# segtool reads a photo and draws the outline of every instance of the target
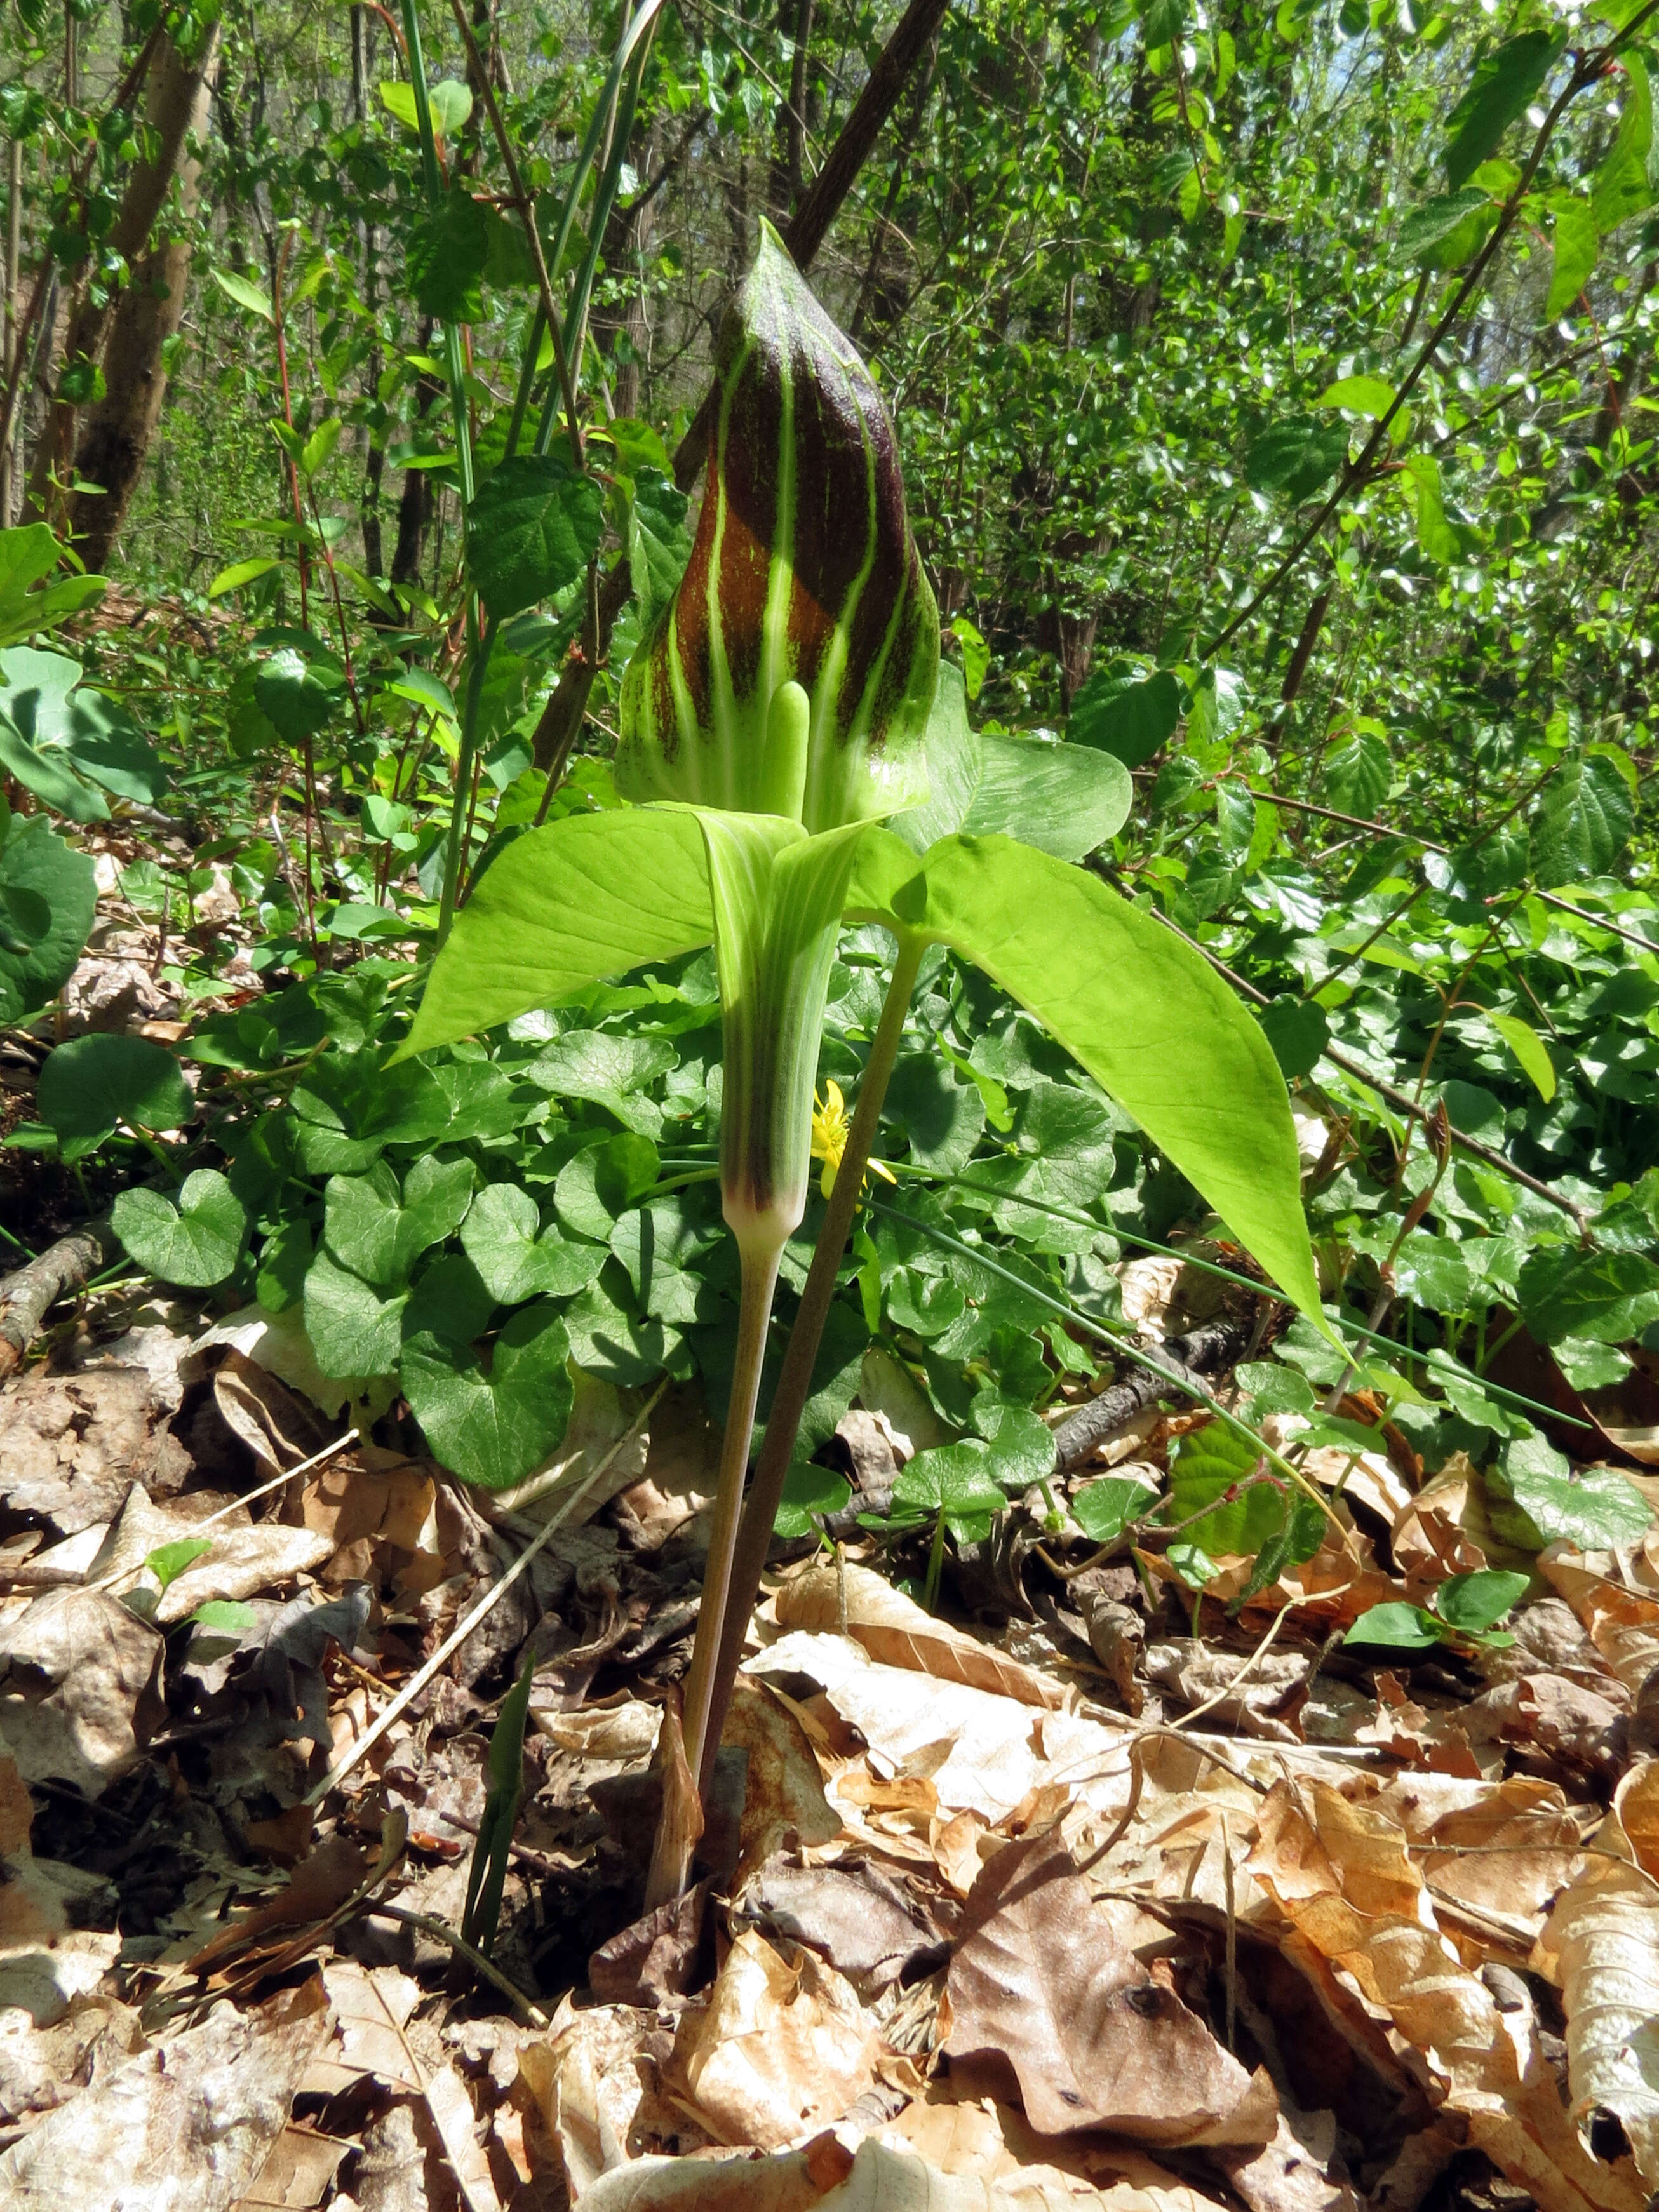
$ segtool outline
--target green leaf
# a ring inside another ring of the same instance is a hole
[[[302,1300],[304,1281],[313,1255],[313,1243],[310,1222],[302,1217],[291,1217],[283,1222],[264,1240],[255,1279],[255,1297],[265,1311],[282,1314]]]
[[[487,1186],[473,1202],[462,1229],[462,1245],[493,1297],[502,1305],[514,1305],[536,1297],[568,1297],[595,1279],[605,1263],[607,1248],[602,1243],[563,1237],[556,1227],[542,1228],[537,1203],[526,1190],[517,1185],[500,1183]]]
[[[797,1540],[814,1534],[819,1519],[843,1510],[851,1498],[851,1485],[834,1471],[811,1462],[796,1461],[788,1469],[775,1525],[775,1534],[787,1540]]]
[[[668,1367],[685,1374],[684,1340],[678,1328],[638,1313],[624,1268],[614,1260],[564,1309],[573,1357],[585,1371],[623,1389],[644,1387]]]
[[[216,598],[240,588],[281,566],[280,556],[252,556],[234,562],[220,571],[208,586],[208,597]]]
[[[1257,1017],[1272,1053],[1287,1082],[1310,1075],[1329,1042],[1329,1024],[1324,1010],[1313,1000],[1286,995],[1273,1000]]]
[[[1108,1476],[1084,1486],[1071,1499],[1071,1511],[1087,1538],[1098,1545],[1114,1541],[1155,1502],[1156,1493],[1145,1483],[1129,1477]]]
[[[121,796],[154,803],[166,793],[166,776],[153,750],[125,709],[84,682],[79,662],[58,653],[14,647],[0,660],[0,763],[54,809],[83,823],[106,819],[110,810],[95,785]]]
[[[957,641],[963,655],[963,671],[967,696],[970,702],[978,698],[990,665],[990,649],[983,635],[965,615],[958,615],[951,622],[950,633]]]
[[[440,140],[454,137],[470,118],[473,104],[471,90],[463,82],[443,79],[428,87],[428,109],[434,136]],[[379,85],[380,96],[386,108],[401,125],[413,135],[418,129],[418,112],[414,87],[404,81],[389,81]]]
[[[769,809],[768,756],[773,695],[789,681],[807,693],[806,771],[799,820],[813,832],[915,805],[925,795],[922,737],[936,689],[939,616],[910,532],[894,429],[877,386],[818,304],[769,225],[763,222],[757,260],[722,331],[717,358],[719,405],[710,465],[690,561],[675,599],[635,652],[623,684],[617,787],[628,799],[673,799],[734,811]]]
[[[635,1134],[616,1136],[577,1155],[560,1170],[555,1186],[555,1200],[561,1219],[580,1236],[607,1243],[617,1218],[648,1193],[658,1179],[659,1164],[656,1148],[647,1139]]]
[[[94,1033],[58,1046],[49,1056],[38,1081],[37,1103],[41,1117],[57,1131],[62,1144],[80,1152],[100,1143],[119,1126],[153,1131],[176,1129],[195,1116],[194,1097],[173,1054],[154,1042],[121,1033]]]
[[[1255,1555],[1280,1531],[1287,1517],[1285,1498],[1274,1483],[1257,1483],[1231,1499],[1226,1495],[1265,1466],[1260,1447],[1215,1420],[1181,1437],[1171,1449],[1170,1516],[1173,1523],[1189,1522],[1182,1535],[1209,1554]]]
[[[1345,1644],[1376,1645],[1391,1648],[1419,1650],[1432,1649],[1443,1641],[1443,1632],[1440,1624],[1422,1608],[1403,1602],[1390,1602],[1371,1607],[1353,1622],[1342,1638]]]
[[[935,702],[926,732],[926,754],[930,789],[927,801],[893,817],[890,827],[919,854],[950,833],[1011,836],[1065,860],[1079,860],[1122,827],[1133,792],[1127,771],[1110,752],[1012,736],[988,735],[973,731],[968,721],[964,678],[953,665],[941,663]]]
[[[866,830],[848,895],[848,915],[947,944],[980,966],[1031,1012],[1149,1133],[1301,1310],[1323,1324],[1300,1192],[1300,1163],[1285,1081],[1258,1024],[1198,954],[1093,877],[1005,838],[946,839],[919,864],[899,840],[879,830]]]
[[[210,272],[216,284],[236,304],[260,316],[269,323],[276,320],[271,296],[254,281],[236,272],[215,267]]]
[[[143,1563],[144,1570],[155,1577],[163,1592],[195,1561],[213,1550],[211,1540],[204,1538],[185,1538],[156,1547],[149,1553]]]
[[[1428,558],[1445,565],[1462,558],[1462,539],[1446,516],[1438,464],[1431,455],[1419,453],[1409,456],[1403,465],[1402,476],[1414,506],[1418,543]]]
[[[1428,258],[1435,249],[1454,237],[1470,216],[1490,206],[1490,194],[1478,187],[1470,186],[1432,200],[1409,214],[1402,223],[1395,247],[1399,259],[1418,264]]]
[[[1334,382],[1320,396],[1317,404],[1355,413],[1371,419],[1381,419],[1393,404],[1395,396],[1395,388],[1382,379],[1364,374],[1349,376]]]
[[[1551,282],[1545,310],[1547,319],[1553,319],[1565,314],[1580,297],[1596,264],[1600,250],[1600,235],[1590,200],[1571,191],[1551,194],[1548,204],[1552,219],[1553,263]]]
[[[1340,811],[1371,818],[1386,801],[1392,784],[1393,771],[1387,740],[1372,732],[1354,731],[1338,740],[1324,756],[1323,772],[1328,802]]]
[[[672,1195],[654,1204],[624,1213],[611,1232],[611,1249],[626,1272],[640,1310],[655,1320],[683,1327],[721,1320],[726,1310],[719,1290],[706,1279],[699,1262],[719,1237],[719,1232],[687,1218],[683,1198]]]
[[[1246,482],[1254,491],[1280,491],[1297,505],[1319,492],[1346,464],[1349,441],[1347,426],[1304,416],[1291,416],[1268,425],[1252,441],[1245,462]]]
[[[96,914],[97,890],[91,857],[64,844],[44,815],[15,816],[0,828],[0,1022],[18,1023],[48,1003],[73,972]]]
[[[1470,84],[1448,118],[1447,142],[1443,158],[1449,190],[1455,191],[1467,184],[1475,170],[1494,152],[1505,132],[1523,113],[1539,91],[1565,41],[1564,33],[1537,30],[1521,33],[1483,57],[1475,68]]]
[[[62,562],[71,558],[43,523],[0,531],[0,649],[40,631],[49,629],[74,612],[79,611],[102,596],[107,580],[77,573],[49,584],[44,581]]]
[[[1538,881],[1545,888],[1567,887],[1607,872],[1632,834],[1633,815],[1629,791],[1613,763],[1594,755],[1565,760],[1539,798],[1531,822],[1533,864]]]
[[[489,1958],[498,1927],[517,1814],[523,1788],[524,1743],[531,1692],[538,1662],[535,1639],[532,1639],[518,1678],[501,1703],[490,1741],[488,1764],[489,1783],[471,1862],[461,1925],[462,1939]]]
[[[1490,1012],[1486,1018],[1508,1045],[1522,1069],[1547,1103],[1553,1098],[1557,1087],[1556,1071],[1544,1042],[1529,1024],[1512,1014]]]
[[[428,112],[434,134],[436,138],[453,140],[465,127],[473,112],[473,94],[467,83],[446,78],[428,86]]]
[[[1513,1438],[1504,1445],[1498,1466],[1488,1468],[1485,1480],[1492,1504],[1494,1528],[1503,1540],[1531,1550],[1563,1541],[1581,1551],[1621,1550],[1641,1542],[1652,1522],[1652,1509],[1631,1481],[1611,1466],[1593,1466],[1575,1473],[1567,1460],[1539,1435]]]
[[[208,1632],[210,1636],[239,1638],[255,1626],[258,1617],[252,1606],[238,1601],[209,1600],[188,1616],[190,1624]]]
[[[303,1307],[306,1328],[320,1373],[333,1379],[351,1380],[373,1377],[393,1372],[398,1364],[406,1293],[384,1299],[357,1275],[339,1266],[325,1249],[318,1252],[305,1278]]]
[[[1050,1480],[1056,1470],[1056,1452],[1053,1435],[1047,1424],[1028,1407],[993,1389],[978,1394],[969,1410],[973,1425],[990,1446],[990,1474],[1006,1489],[1021,1490]]]
[[[453,176],[441,205],[417,217],[409,234],[405,258],[408,283],[421,311],[447,324],[480,322],[484,313],[483,285],[489,245],[489,209],[472,195],[464,177]]]
[[[324,420],[304,442],[298,462],[301,475],[307,482],[315,477],[326,464],[338,442],[343,426],[343,417],[331,416]]]
[[[691,538],[686,525],[689,501],[663,471],[645,465],[635,474],[629,513],[627,543],[631,579],[642,630],[650,629],[677,592],[690,553]]]
[[[598,548],[604,525],[601,489],[591,477],[577,475],[558,455],[520,454],[503,463],[483,481],[467,514],[468,558],[473,578],[494,618],[500,621],[555,596],[580,576]]]
[[[1148,4],[1139,12],[1145,46],[1150,51],[1173,45],[1182,35],[1186,19],[1184,0],[1148,0]]]
[[[1494,1626],[1525,1594],[1531,1578],[1527,1574],[1487,1569],[1455,1575],[1444,1581],[1434,1594],[1433,1610],[1452,1627],[1464,1632],[1478,1634]]]
[[[948,1524],[996,1514],[1008,1504],[1006,1496],[991,1473],[989,1451],[984,1443],[971,1439],[917,1452],[894,1480],[893,1504],[934,1513],[943,1512]]]
[[[400,1194],[397,1177],[386,1160],[378,1161],[364,1177],[332,1176],[325,1188],[325,1242],[335,1260],[381,1291],[404,1288],[416,1260],[433,1244],[443,1241],[460,1225],[471,1203],[475,1174],[471,1162],[464,1158],[444,1162],[427,1154],[410,1168]]]
[[[1115,757],[1128,770],[1149,760],[1175,732],[1181,714],[1181,689],[1176,676],[1166,668],[1144,677],[1102,670],[1091,676],[1075,697],[1066,733],[1072,743],[1094,747]]]
[[[1651,85],[1646,65],[1639,52],[1628,49],[1620,57],[1625,76],[1625,96],[1614,141],[1595,173],[1591,186],[1591,209],[1597,232],[1604,237],[1631,216],[1646,211],[1655,198],[1650,167],[1654,155]]]
[[[205,1168],[193,1172],[183,1182],[176,1206],[159,1192],[144,1187],[125,1189],[114,1199],[112,1224],[125,1249],[139,1266],[161,1279],[188,1287],[208,1287],[224,1280],[235,1267],[248,1228],[247,1215],[223,1174]]]
[[[619,1121],[641,1135],[654,1138],[661,1129],[661,1110],[651,1101],[637,1095],[678,1063],[675,1046],[666,1038],[625,1036],[599,1031],[568,1031],[554,1040],[521,1071],[525,1079],[554,1095],[584,1099],[605,1105]]]
[[[945,1174],[957,1174],[966,1165],[987,1126],[983,1097],[974,1083],[959,1081],[949,1064],[931,1053],[901,1054],[894,1066],[884,1103],[884,1115],[908,1137],[911,1163]]]
[[[285,742],[297,746],[321,732],[331,720],[344,696],[343,676],[328,664],[309,661],[293,647],[283,647],[260,666],[253,687],[258,706]]]
[[[514,1313],[495,1339],[488,1370],[475,1352],[427,1331],[411,1337],[404,1346],[402,1386],[434,1457],[464,1480],[489,1488],[506,1489],[520,1482],[552,1454],[568,1426],[574,1395],[567,1366],[571,1344],[556,1309],[539,1303]]]
[[[521,836],[502,852],[477,884],[435,961],[404,1054],[423,1051],[563,1000],[596,981],[614,978],[647,961],[663,961],[711,941],[714,926],[703,836],[693,815],[683,812],[623,810],[598,815],[574,816]]]

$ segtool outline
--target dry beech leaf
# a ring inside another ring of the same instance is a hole
[[[757,1925],[763,1932],[809,1946],[849,1980],[861,1997],[872,1998],[898,1978],[915,1959],[939,1949],[938,1934],[924,1923],[925,1917],[878,1869],[868,1865],[838,1868],[797,1865],[781,1853],[763,1864],[738,1894],[733,1910],[743,1921]]]
[[[848,1982],[803,1947],[787,1959],[751,1929],[738,1935],[713,1989],[706,2011],[693,2028],[684,2061],[684,2074],[697,2104],[720,2136],[731,2142],[775,2148],[838,2119],[873,2081],[878,2035]]]
[[[794,1630],[745,1663],[746,1674],[783,1682],[802,1674],[822,1686],[834,1711],[859,1732],[869,1747],[872,1770],[883,1780],[903,1778],[932,1784],[935,1798],[917,1809],[975,1810],[994,1824],[1000,1822],[1043,1782],[1077,1776],[1079,1793],[1086,1778],[1116,1770],[1104,1799],[1088,1790],[1091,1802],[1122,1802],[1128,1785],[1121,1734],[1086,1718],[1032,1705],[969,1685],[878,1662],[850,1637]],[[1056,1729],[1065,1737],[1066,1753],[1059,1762],[1047,1748]],[[842,1794],[831,1785],[832,1803]]]
[[[1572,2114],[1582,2124],[1599,2111],[1614,2115],[1631,2146],[1638,2172],[1649,2191],[1659,2189],[1659,1887],[1640,1868],[1626,1823],[1650,1836],[1659,1826],[1659,1762],[1649,1762],[1626,1778],[1595,1839],[1599,1850],[1618,1855],[1588,1856],[1577,1880],[1555,1904],[1540,1948],[1552,1954],[1565,1999]]]
[[[104,1592],[65,1589],[46,1592],[0,1626],[0,1738],[27,1782],[52,1778],[71,1784],[88,1797],[97,1798],[138,1760],[141,1737],[149,1735],[152,1682],[160,1664],[163,1644],[156,1632]]]
[[[438,2067],[425,2086],[425,2100],[450,2166],[470,2212],[501,2212],[501,2200],[493,2181],[488,2156],[476,2133],[476,2116],[465,2087],[453,2064]]]
[[[947,1986],[955,2016],[947,2049],[953,2062],[1006,2060],[1018,2080],[1027,2118],[1044,2135],[1103,2126],[1140,2142],[1167,2145],[1214,2143],[1261,2146],[1274,2136],[1278,2103],[1265,2072],[1253,2076],[1225,2051],[1164,1977],[1143,1964],[1105,1911],[1097,1906],[1056,1832],[1007,1848],[989,1863],[969,1898],[961,1939],[951,1961]]]
[[[1539,1554],[1537,1565],[1581,1622],[1606,1666],[1633,1698],[1659,1662],[1659,1600],[1636,1589],[1627,1589],[1587,1567],[1582,1555],[1565,1544],[1555,1544]]]
[[[1211,2203],[1177,2183],[1165,2191],[1125,2184],[1103,2189],[1049,2166],[1022,2167],[996,2177],[943,2173],[899,2143],[869,2136],[854,2149],[835,2134],[820,2136],[800,2149],[762,2159],[642,2159],[601,2176],[579,2199],[580,2212],[1206,2212]]]
[[[307,2069],[302,2086],[307,2094],[329,2098],[352,2088],[368,2076],[394,2089],[419,2092],[425,2070],[411,2045],[409,2024],[421,1995],[420,1984],[395,1967],[367,1967],[343,1959],[331,1961],[323,1970],[325,1987],[336,2016],[334,2038]]]
[[[650,2014],[631,2008],[608,2005],[576,2010],[568,1997],[562,2002],[547,2040],[522,2045],[519,2053],[520,2082],[560,2150],[571,2199],[586,2201],[586,2192],[601,2174],[622,2162],[646,2093],[635,2057],[653,2022]]]
[[[1501,2013],[1481,1979],[1462,1965],[1436,1924],[1431,1903],[1407,1854],[1404,1835],[1380,1814],[1352,1807],[1334,1789],[1318,1782],[1299,1789],[1281,1782],[1264,1802],[1249,1869],[1312,1946],[1351,1978],[1368,2002],[1382,2007],[1400,2034],[1426,2058],[1443,2085],[1445,2105],[1466,2118],[1470,2142],[1550,2212],[1644,2212],[1645,2193],[1586,2154],[1563,2107],[1529,2016]]]
[[[845,1617],[842,1620],[842,1572],[835,1566],[812,1566],[790,1578],[776,1594],[774,1611],[780,1628],[841,1632],[858,1641],[878,1662],[915,1670],[939,1680],[961,1683],[1032,1705],[1060,1709],[1069,1701],[1061,1684],[935,1618],[871,1570],[848,1563],[844,1569]]]
[[[834,1841],[842,1832],[842,1820],[828,1803],[818,1765],[801,1723],[770,1689],[739,1675],[722,1735],[722,1746],[744,1748],[750,1757],[740,1827],[740,1860],[732,1882],[738,1884],[787,1844],[817,1845]]]
[[[233,2212],[308,2212],[323,2203],[339,2166],[355,2146],[348,2140],[320,2133],[290,2123],[278,2137],[252,2190],[240,2199]]]
[[[112,2204],[112,2177],[118,2177],[120,2212],[227,2212],[250,2188],[284,2126],[301,2081],[327,2034],[331,2008],[319,1977],[243,2013],[227,2003],[216,2004],[201,2024],[127,2062],[102,2081],[52,2112],[0,2157],[0,2200],[13,2212],[49,2212]]]

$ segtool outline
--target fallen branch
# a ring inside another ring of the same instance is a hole
[[[1250,1333],[1244,1323],[1228,1321],[1206,1325],[1144,1349],[1158,1368],[1138,1367],[1068,1415],[1053,1431],[1060,1473],[1068,1473],[1085,1463],[1095,1450],[1128,1427],[1144,1411],[1172,1389],[1194,1396],[1204,1393],[1188,1390],[1188,1381],[1228,1367],[1244,1350]]]
[[[21,1364],[49,1309],[58,1298],[80,1289],[117,1255],[120,1249],[108,1216],[100,1216],[59,1239],[22,1267],[0,1279],[0,1382],[7,1378]]]

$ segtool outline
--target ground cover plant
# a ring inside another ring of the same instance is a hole
[[[449,9],[73,5],[7,18],[8,310],[0,484],[0,1575],[2,2173],[24,2202],[213,2203],[1099,2203],[1638,2206],[1659,2185],[1659,1368],[1658,927],[1647,786],[1653,550],[1654,9]]]

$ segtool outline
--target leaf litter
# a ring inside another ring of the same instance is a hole
[[[0,2202],[380,2211],[901,2206],[977,2212],[1339,2212],[1339,2208],[1638,2212],[1659,2185],[1659,1541],[1642,1479],[1623,1475],[1618,1549],[1510,1541],[1500,1496],[1466,1460],[1425,1480],[1406,1450],[1310,1450],[1304,1469],[1334,1503],[1316,1550],[1267,1577],[1212,1523],[1208,1578],[1195,1587],[1144,1518],[1101,1544],[1097,1484],[1148,1504],[1206,1433],[1205,1416],[1138,1413],[1129,1461],[1115,1439],[960,1541],[939,1610],[896,1586],[876,1533],[842,1510],[774,1548],[686,1897],[641,1917],[642,1871],[673,1755],[720,1439],[692,1392],[604,1388],[543,1474],[495,1497],[343,1430],[348,1403],[264,1364],[258,1333],[226,1331],[143,1358],[144,1326],[63,1376],[36,1369],[9,1385],[0,1417],[23,1442],[0,1486],[9,1590],[0,1613]],[[878,1367],[828,1452],[881,1510],[918,1446]],[[1501,1632],[1458,1626],[1459,1594],[1492,1573],[1522,1577]],[[1154,1337],[1181,1273],[1164,1267],[1126,1285]],[[1415,1641],[1369,1645],[1352,1632],[1378,1607],[1421,1618]],[[499,1835],[499,1911],[478,1917],[474,1862]],[[518,1681],[523,1740],[499,1735]]]

